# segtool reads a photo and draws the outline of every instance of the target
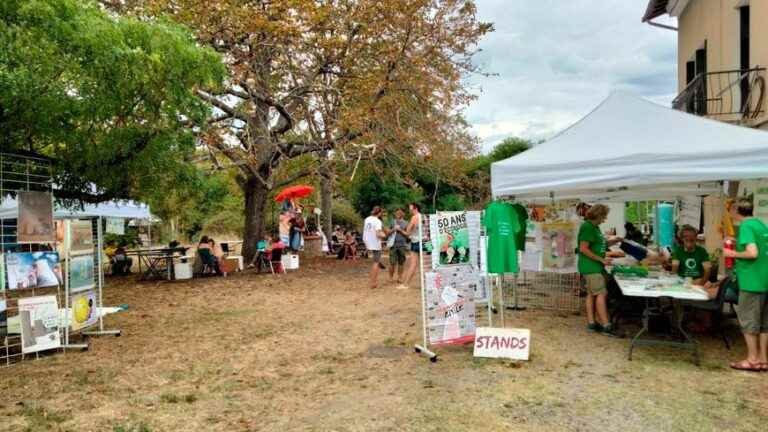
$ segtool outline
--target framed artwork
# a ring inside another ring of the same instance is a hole
[[[17,241],[20,243],[50,243],[55,241],[55,237],[53,215],[53,203],[51,194],[46,192],[23,191],[18,193],[18,222]]]

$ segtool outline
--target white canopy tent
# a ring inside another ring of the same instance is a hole
[[[54,219],[80,218],[99,217],[110,217],[128,219],[150,220],[153,218],[148,205],[132,201],[119,202],[111,201],[98,204],[85,204],[82,209],[78,208],[73,209],[61,207],[57,205],[54,211]],[[13,219],[17,217],[18,211],[18,204],[16,198],[3,198],[0,208],[0,219]]]
[[[727,124],[666,108],[630,94],[618,92],[612,94],[588,115],[555,137],[516,156],[491,165],[491,184],[493,197],[509,196],[525,200],[541,200],[578,198],[587,201],[614,201],[671,199],[682,196],[707,195],[722,190],[721,181],[768,177],[768,132]]]

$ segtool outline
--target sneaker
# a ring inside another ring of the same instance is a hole
[[[587,331],[590,332],[601,332],[603,331],[603,327],[600,324],[596,323],[589,323],[587,326]]]
[[[619,336],[616,332],[612,324],[608,324],[605,326],[600,326],[602,327],[601,334],[611,337],[619,337]]]

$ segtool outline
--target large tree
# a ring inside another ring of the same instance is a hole
[[[60,197],[78,198],[88,201],[138,197],[142,191],[154,189],[177,179],[175,174],[192,166],[184,160],[194,151],[196,138],[187,125],[190,121],[201,122],[210,115],[208,106],[199,99],[193,90],[199,86],[214,87],[223,77],[225,70],[217,53],[199,46],[190,33],[177,24],[164,21],[144,22],[131,18],[113,17],[94,4],[78,0],[1,0],[0,5],[0,148],[4,151],[29,151],[53,158]]]
[[[219,164],[237,167],[245,201],[244,254],[250,257],[263,228],[266,204],[271,191],[291,181],[276,182],[275,173],[284,161],[307,154],[317,155],[320,175],[324,178],[324,211],[330,211],[330,186],[334,175],[329,158],[340,158],[354,164],[357,155],[375,156],[384,152],[406,158],[436,153],[445,154],[467,150],[472,145],[458,111],[473,97],[464,86],[464,75],[475,70],[471,60],[477,41],[493,27],[477,20],[474,2],[463,0],[406,0],[390,1],[368,0],[259,0],[243,1],[221,0],[138,0],[141,16],[169,14],[194,29],[200,41],[222,53],[229,69],[228,87],[221,92],[199,90],[198,95],[217,109],[217,115],[208,123],[204,140]],[[308,172],[297,172],[295,178]]]

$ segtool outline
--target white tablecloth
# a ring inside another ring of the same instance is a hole
[[[683,280],[678,278],[657,279],[651,278],[637,278],[627,277],[620,275],[614,275],[615,278],[623,294],[627,296],[652,298],[667,297],[684,300],[705,301],[709,300],[707,293],[700,287],[685,288],[683,285]]]

